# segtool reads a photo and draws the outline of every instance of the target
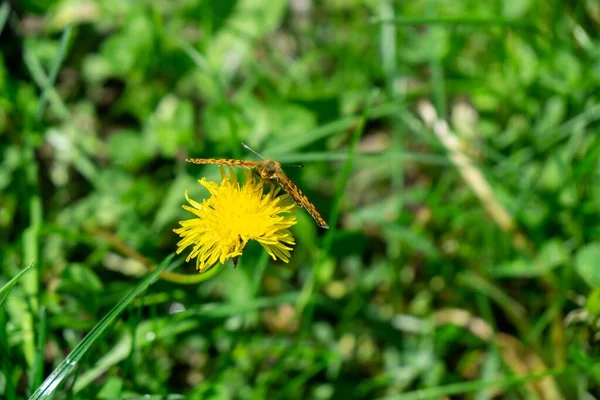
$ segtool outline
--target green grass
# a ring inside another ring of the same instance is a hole
[[[598,15],[595,2],[391,0],[359,1],[210,0],[159,2],[94,2],[55,0],[46,5],[32,1],[2,3],[0,16],[0,398],[109,399],[147,398],[270,399],[450,399],[600,398],[598,317],[600,313],[600,118]],[[304,210],[297,209],[298,224],[292,228],[296,243],[290,263],[274,262],[257,243],[250,242],[235,269],[230,261],[199,276],[184,252],[171,260],[179,239],[172,230],[191,215],[183,209],[185,188],[196,201],[207,196],[197,179],[218,180],[219,168],[185,164],[185,157],[250,158],[239,142],[285,164],[303,163],[304,168],[285,168],[289,176],[315,204],[332,228],[322,231]]]

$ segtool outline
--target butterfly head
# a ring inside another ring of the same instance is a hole
[[[265,159],[261,164],[261,168],[257,169],[261,179],[268,180],[277,180],[281,173],[281,169],[280,165],[277,161],[269,159]]]

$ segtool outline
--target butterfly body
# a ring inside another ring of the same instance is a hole
[[[276,182],[289,194],[298,206],[306,209],[320,227],[327,229],[330,227],[313,205],[297,186],[288,178],[279,162],[271,159],[265,159],[261,161],[248,161],[232,159],[211,159],[189,158],[185,161],[197,164],[215,164],[225,166],[241,167],[256,170],[261,179]]]

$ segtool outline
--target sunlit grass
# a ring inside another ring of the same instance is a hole
[[[514,398],[592,398],[600,396],[597,339],[600,198],[596,30],[594,7],[555,2],[390,1],[296,2],[256,0],[250,8],[247,2],[128,3],[115,9],[77,0],[45,7],[38,4],[0,5],[0,259],[0,398],[244,398],[329,399]],[[257,159],[243,151],[241,140],[279,163],[330,223],[329,231],[320,230],[305,210],[296,211],[297,224],[291,228],[295,244],[288,263],[273,261],[257,243],[248,242],[238,263],[227,262],[203,274],[169,255],[177,250],[177,222],[190,218],[181,207],[186,187],[198,203],[206,196],[194,181],[217,178],[218,170],[184,163],[186,157]]]

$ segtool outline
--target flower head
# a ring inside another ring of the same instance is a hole
[[[257,240],[274,260],[278,258],[288,263],[295,240],[288,228],[296,223],[296,217],[288,213],[296,207],[288,194],[277,196],[280,190],[278,185],[269,185],[265,191],[265,182],[252,176],[251,171],[245,171],[245,182],[241,185],[230,168],[229,177],[222,167],[221,171],[222,181],[220,185],[202,178],[199,182],[209,191],[211,197],[199,203],[189,198],[186,190],[186,198],[191,206],[183,205],[183,208],[195,214],[196,218],[180,221],[181,227],[173,231],[183,238],[178,243],[177,255],[189,246],[194,246],[186,261],[196,257],[196,267],[202,273],[218,262],[223,263],[228,259],[240,256],[248,240]]]

